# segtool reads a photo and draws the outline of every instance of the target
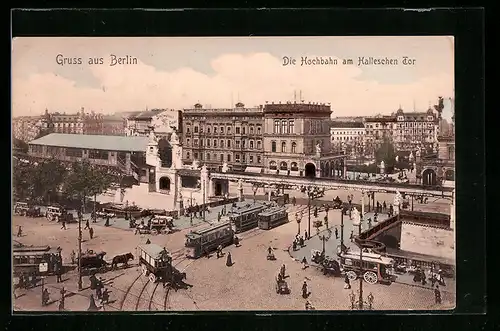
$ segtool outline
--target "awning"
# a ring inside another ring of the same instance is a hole
[[[244,172],[253,173],[262,173],[263,169],[264,168],[256,167],[246,167]]]

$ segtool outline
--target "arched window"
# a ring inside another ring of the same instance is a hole
[[[281,151],[282,153],[286,153],[286,142],[283,141],[281,144]]]
[[[224,140],[220,140],[220,147],[223,148],[224,148]]]
[[[261,140],[257,141],[257,149],[261,149],[261,141],[259,141]]]
[[[206,160],[209,161],[210,159],[210,155],[208,152],[206,155]]]
[[[274,170],[276,170],[277,169],[277,165],[275,161],[270,161],[269,164],[269,169]]]
[[[224,162],[224,154],[220,154],[220,162]]]
[[[254,147],[254,141],[252,140],[250,140],[249,146],[250,144],[250,149],[253,149]]]
[[[288,170],[288,166],[286,162],[284,162],[284,161],[280,163],[280,170]]]
[[[286,120],[282,120],[282,126],[281,130],[282,129],[281,133],[287,133],[287,122]]]
[[[298,171],[298,166],[296,162],[292,162],[291,165],[291,170],[294,171]]]
[[[297,144],[294,142],[292,142],[292,153],[296,153],[297,151],[296,150]]]
[[[294,132],[294,120],[289,120],[288,127],[288,133],[293,134]]]
[[[271,152],[276,152],[277,147],[276,146],[276,141],[272,141],[271,144]]]
[[[275,120],[274,123],[274,133],[279,133],[279,128],[280,122],[279,120]]]
[[[213,141],[213,147],[217,147],[217,141],[215,138]]]

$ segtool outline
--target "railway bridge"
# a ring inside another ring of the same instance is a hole
[[[364,193],[373,193],[377,192],[382,193],[396,193],[398,192],[411,195],[418,195],[432,197],[438,197],[452,200],[454,197],[454,188],[438,186],[428,186],[412,184],[362,181],[356,180],[349,180],[334,178],[319,178],[293,177],[281,175],[262,174],[223,172],[204,172],[202,169],[201,174],[202,181],[201,185],[206,188],[208,196],[219,196],[228,193],[228,181],[244,183],[243,182],[261,185],[295,188],[306,187],[315,187],[328,190],[341,189],[352,191],[360,191]],[[207,186],[204,181],[207,181]],[[240,191],[242,189],[240,184]]]

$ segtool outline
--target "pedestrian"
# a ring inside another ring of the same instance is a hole
[[[337,240],[339,237],[338,230],[339,229],[335,228],[335,236]]]
[[[233,265],[231,254],[232,253],[228,252],[226,263],[226,267],[227,266],[229,267]]]
[[[18,226],[17,237],[21,237],[22,235],[22,226]]]
[[[292,245],[293,251],[296,251],[297,249],[297,244],[296,240],[294,240]]]
[[[102,295],[102,290],[104,286],[103,286],[102,282],[102,278],[99,278],[99,280],[96,287],[96,295],[97,299],[101,299]]]
[[[62,263],[58,261],[57,261],[55,265],[56,267],[56,282],[58,283],[62,282]]]
[[[351,230],[350,237],[350,241],[352,242],[354,237],[353,230]]]
[[[441,304],[442,300],[441,295],[439,288],[439,286],[436,286],[435,290],[434,288],[435,299],[435,303],[437,304]]]
[[[76,254],[74,250],[72,250],[71,254],[70,252],[71,263],[74,265],[76,261]]]
[[[106,221],[104,225],[104,226],[109,227],[110,225],[110,217],[108,214],[106,217]]]
[[[66,292],[63,286],[60,291],[61,297],[60,301],[59,302],[59,311],[64,311],[65,309],[65,294]]]
[[[421,271],[421,282],[424,287],[427,283],[426,276],[424,271]]]
[[[306,246],[304,244],[304,238],[301,236],[299,239],[299,243],[301,247],[302,247]]]
[[[377,219],[378,215],[376,213],[374,216],[374,221],[375,223],[379,221]]]
[[[304,237],[306,240],[309,239],[307,230],[305,230],[304,233]]]
[[[383,202],[383,206],[382,204],[383,208],[384,213],[385,212],[387,208],[386,202],[384,200]]]
[[[151,242],[149,238],[148,238],[145,244],[148,244],[146,245],[151,244]]]
[[[92,227],[89,228],[89,233],[90,239],[93,239],[94,231]]]
[[[347,273],[344,278],[345,286],[344,284],[344,289],[351,289],[351,286],[350,281],[347,275]]]
[[[309,296],[307,282],[304,280],[302,287],[302,294],[303,298],[307,298]]]
[[[67,229],[66,226],[66,222],[63,218],[62,223],[62,227],[60,228],[66,230]]]
[[[85,229],[89,229],[90,227],[89,221],[87,218],[86,223],[84,229],[85,231]]]
[[[296,198],[294,197],[292,197],[292,205],[295,206],[296,204]]]
[[[270,256],[272,252],[272,248],[270,246],[268,249],[268,253]]]
[[[94,297],[91,293],[89,300],[90,298],[90,301],[89,308],[86,310],[91,311],[97,311],[98,309],[98,308],[95,302]]]
[[[308,267],[307,264],[307,260],[305,256],[304,256],[302,260],[303,267],[301,268],[304,270]]]
[[[50,299],[50,295],[47,288],[46,287],[42,293],[42,305],[45,306],[47,305]]]
[[[217,253],[217,258],[220,258],[222,255],[222,245],[219,245],[217,248],[216,255]]]
[[[280,269],[280,274],[281,272],[282,276],[283,279],[286,278],[286,268],[285,264],[283,264]]]

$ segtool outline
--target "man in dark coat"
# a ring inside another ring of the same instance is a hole
[[[21,237],[22,235],[22,228],[23,227],[19,226],[18,227],[17,237]]]
[[[226,266],[230,267],[230,265],[231,267],[233,263],[232,262],[232,257],[230,252],[228,252],[226,263]]]
[[[302,294],[303,298],[307,298],[308,296],[308,287],[306,281],[304,280],[302,287]]]
[[[89,229],[90,227],[89,221],[87,218],[86,223],[84,229],[85,231],[85,229]]]
[[[62,227],[60,228],[66,230],[67,229],[66,226],[66,222],[63,218],[62,223]]]
[[[98,311],[98,308],[95,302],[94,297],[91,293],[90,297],[90,301],[89,308],[88,307],[87,311]]]
[[[90,239],[93,239],[94,231],[92,227],[89,228],[89,233]]]
[[[62,262],[58,261],[55,264],[56,282],[58,283],[62,282]]]
[[[350,281],[347,275],[347,273],[344,278],[345,286],[344,284],[344,289],[351,289],[351,286]]]
[[[338,229],[336,227],[334,233],[335,231],[335,236],[337,240],[339,237]]]
[[[435,299],[435,303],[437,304],[441,304],[442,300],[441,295],[439,288],[439,286],[436,286],[435,290],[434,288]]]

